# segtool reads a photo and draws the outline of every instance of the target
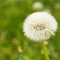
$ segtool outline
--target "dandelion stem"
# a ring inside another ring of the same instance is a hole
[[[48,52],[45,44],[43,40],[42,42],[42,45],[45,57],[45,60],[49,60]]]

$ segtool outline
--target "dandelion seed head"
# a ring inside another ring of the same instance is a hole
[[[32,40],[37,41],[45,40],[49,39],[51,35],[54,35],[57,29],[57,23],[55,18],[48,13],[46,12],[37,12],[30,14],[25,20],[23,26],[23,31],[26,36]]]
[[[43,4],[40,2],[35,2],[34,4],[33,2],[32,8],[35,9],[39,9],[43,8]]]

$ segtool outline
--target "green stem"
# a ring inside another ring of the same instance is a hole
[[[45,44],[43,40],[42,42],[42,45],[45,57],[45,60],[49,60],[48,52]]]

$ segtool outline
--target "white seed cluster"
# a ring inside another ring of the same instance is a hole
[[[57,29],[57,25],[58,25],[54,17],[49,14],[50,13],[44,12],[37,12],[30,14],[25,20],[23,26],[23,31],[26,36],[34,41],[38,41],[45,40],[49,39],[51,36],[52,35],[54,35]]]

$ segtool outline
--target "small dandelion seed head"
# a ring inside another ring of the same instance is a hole
[[[42,9],[43,8],[43,4],[40,2],[35,2],[34,4],[33,2],[32,8],[35,9]]]
[[[38,41],[45,40],[49,39],[51,35],[54,35],[57,29],[57,23],[54,17],[49,14],[50,13],[44,12],[37,12],[30,14],[25,20],[23,26],[23,31],[26,36],[31,39],[35,41]]]

